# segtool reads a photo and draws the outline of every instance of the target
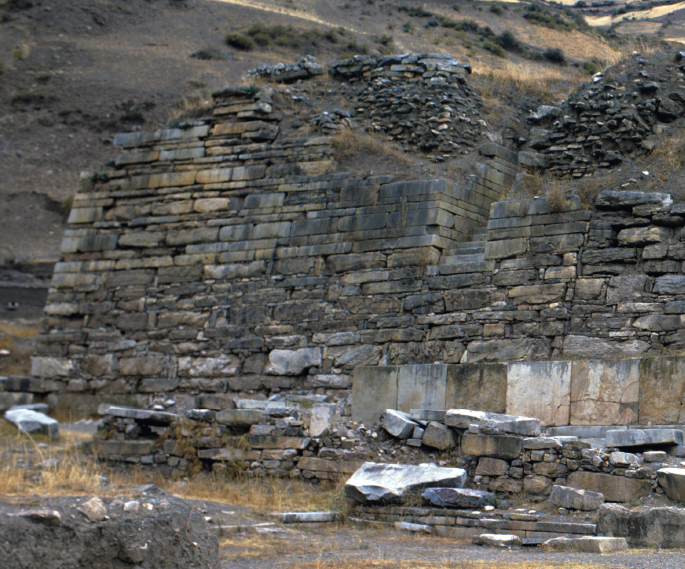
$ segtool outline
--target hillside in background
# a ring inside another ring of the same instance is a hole
[[[541,4],[458,1],[413,2],[369,0],[227,0],[6,0],[0,4],[0,222],[0,263],[57,259],[70,197],[74,194],[81,171],[95,171],[116,156],[112,137],[119,132],[157,129],[184,113],[200,107],[213,90],[242,82],[248,70],[263,65],[297,61],[304,55],[314,55],[321,64],[358,54],[376,55],[409,52],[447,53],[474,68],[468,83],[484,98],[483,115],[490,137],[522,132],[522,120],[542,103],[563,99],[593,73],[646,46],[642,41],[608,40],[578,17],[580,11]],[[453,164],[451,173],[418,155],[410,158],[422,163],[416,172],[427,175],[447,175],[468,167],[468,160]],[[312,85],[315,101],[326,107],[327,87],[323,81]],[[604,12],[585,14],[599,18]]]

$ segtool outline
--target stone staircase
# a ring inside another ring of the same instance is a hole
[[[477,272],[487,270],[492,270],[494,267],[494,262],[485,260],[484,253],[486,241],[487,228],[477,228],[471,235],[467,241],[458,243],[456,248],[448,250],[442,256],[440,262],[440,274],[453,274]]]

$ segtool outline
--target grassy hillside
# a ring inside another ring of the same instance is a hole
[[[80,171],[95,169],[117,155],[111,141],[117,132],[157,129],[186,109],[207,98],[212,90],[240,82],[248,70],[263,64],[295,62],[308,53],[324,63],[349,55],[418,52],[445,52],[474,66],[470,82],[486,100],[487,121],[492,131],[514,128],[524,115],[541,102],[563,98],[591,74],[634,50],[634,43],[613,44],[585,24],[576,11],[542,4],[467,1],[289,0],[0,0],[0,228],[0,262],[40,258],[57,259],[69,197],[74,193]]]

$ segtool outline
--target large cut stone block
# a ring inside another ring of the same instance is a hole
[[[608,447],[624,448],[637,447],[672,446],[683,444],[683,431],[676,429],[629,429],[625,430],[611,430],[607,431],[604,444]]]
[[[551,539],[545,542],[544,546],[554,551],[588,553],[612,553],[628,550],[628,543],[624,537],[603,537],[585,536],[580,538],[570,538],[560,537]]]
[[[460,429],[468,429],[470,425],[474,424],[480,427],[492,427],[508,433],[531,437],[535,437],[539,435],[541,431],[541,423],[539,419],[528,417],[515,416],[495,413],[490,413],[465,409],[451,409],[446,412],[445,424],[452,427]]]
[[[462,438],[462,454],[474,456],[486,456],[504,459],[515,459],[519,458],[522,448],[522,437],[499,435],[485,435],[465,434]]]
[[[629,502],[637,499],[650,493],[651,487],[649,480],[636,479],[619,476],[613,476],[608,474],[580,471],[576,471],[569,474],[567,481],[568,486],[572,487],[602,493],[607,502]]]
[[[464,509],[481,508],[488,505],[491,505],[495,498],[495,494],[483,490],[460,488],[445,488],[438,487],[426,489],[421,496],[436,506],[451,508]]]
[[[604,504],[600,509],[597,527],[597,533],[602,535],[609,536],[625,537],[631,547],[681,548],[685,548],[685,509],[670,507],[649,508],[645,510],[634,510],[615,504]]]
[[[404,412],[391,409],[387,409],[381,414],[380,421],[381,425],[387,432],[396,437],[402,439],[410,438],[415,428],[419,426],[416,422],[412,421],[408,415]]]
[[[544,426],[560,426],[569,424],[571,378],[571,362],[548,362],[518,362],[508,364],[507,409],[507,414],[539,418]]]
[[[231,426],[238,426],[243,427],[252,425],[258,423],[262,415],[262,411],[258,409],[226,409],[228,410],[219,411],[216,415],[216,421],[219,423]]]
[[[570,409],[570,425],[625,425],[637,422],[640,370],[640,363],[638,359],[577,361],[572,363],[571,374]]]
[[[589,510],[597,510],[604,502],[604,496],[600,493],[587,490],[558,485],[553,485],[551,494],[549,498],[549,502],[556,506],[571,509],[588,511]]]
[[[445,410],[447,374],[448,365],[408,365],[399,367],[398,380],[398,390],[397,409],[407,412],[415,408]]]
[[[480,363],[470,364],[466,364],[449,366],[447,371],[445,409],[468,409],[504,413],[506,408],[507,374],[507,364],[493,363]]]
[[[14,424],[21,432],[29,434],[44,434],[50,437],[59,438],[59,423],[54,419],[38,411],[27,409],[11,409],[6,412],[4,416],[6,420]]]
[[[644,424],[682,424],[685,420],[685,358],[679,357],[663,357],[661,358],[643,358],[640,363],[639,423]]]
[[[563,349],[565,356],[572,356],[587,359],[609,359],[626,358],[639,356],[645,352],[650,348],[650,344],[644,340],[614,341],[590,336],[568,335],[564,340]]]
[[[353,420],[369,425],[378,422],[382,413],[387,409],[397,409],[398,399],[398,381],[399,367],[358,367],[354,369],[353,375],[352,398],[352,414]]]
[[[662,468],[657,473],[659,484],[663,488],[666,495],[671,499],[682,503],[685,502],[685,469],[681,468]]]
[[[367,462],[362,465],[346,483],[344,488],[346,496],[358,502],[370,502],[397,499],[433,487],[445,487],[462,488],[466,482],[467,474],[465,470],[457,468],[447,468],[439,467],[434,464],[411,465],[385,464]]]
[[[422,439],[422,443],[427,446],[441,450],[445,450],[456,447],[458,443],[458,438],[456,432],[440,423],[434,421],[429,423],[424,432]]]

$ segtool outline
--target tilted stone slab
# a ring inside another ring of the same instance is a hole
[[[685,502],[685,469],[681,468],[662,468],[657,473],[658,480],[666,495],[671,499],[680,502]]]
[[[107,404],[101,404],[98,408],[98,414],[133,419],[142,422],[166,424],[170,424],[178,419],[178,415],[173,413],[151,410],[131,408]]]
[[[456,432],[450,428],[438,422],[432,421],[427,425],[422,438],[422,443],[427,446],[441,450],[445,450],[456,447],[458,443],[458,437]]]
[[[543,543],[545,547],[554,551],[589,553],[611,553],[628,550],[629,546],[625,538],[621,537],[596,537],[587,536],[579,538],[568,538],[564,537],[554,538]]]
[[[685,509],[672,507],[661,507],[635,510],[616,504],[604,504],[600,509],[598,518],[597,533],[606,536],[624,537],[631,547],[685,548]]]
[[[380,421],[382,426],[387,432],[396,437],[402,439],[406,439],[412,436],[415,427],[419,426],[418,424],[410,419],[408,414],[401,411],[390,409],[386,409],[381,416]]]
[[[390,464],[380,464],[366,461],[345,484],[345,493],[347,497],[362,503],[396,499],[432,487],[446,487],[463,488],[468,475],[464,469],[439,467],[434,464],[408,465]]]
[[[604,497],[602,493],[558,485],[553,485],[551,494],[549,498],[549,502],[557,506],[569,509],[588,511],[589,510],[597,510],[604,502]]]
[[[40,412],[27,409],[11,409],[6,412],[4,416],[6,420],[14,424],[21,432],[29,434],[44,434],[53,438],[59,438],[59,423],[54,419]]]
[[[538,436],[541,431],[541,421],[536,418],[468,410],[466,409],[451,409],[447,411],[445,418],[445,424],[448,426],[461,429],[468,429],[470,425],[474,424],[480,427],[490,427],[498,429],[504,432],[532,437]]]
[[[683,444],[683,431],[676,429],[627,429],[623,430],[611,430],[606,433],[605,444],[608,447],[625,448],[634,447],[657,446],[670,446]]]
[[[492,504],[496,494],[482,490],[462,488],[444,488],[439,487],[426,489],[421,496],[436,506],[451,508],[463,509],[480,508]]]

